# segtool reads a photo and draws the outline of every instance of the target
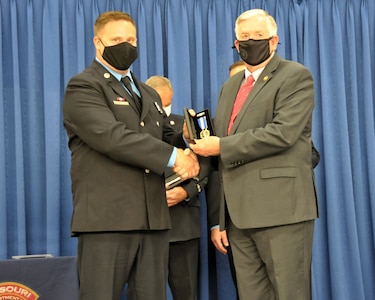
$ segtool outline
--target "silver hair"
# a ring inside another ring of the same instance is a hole
[[[272,16],[270,15],[265,11],[261,9],[252,9],[244,12],[239,16],[238,17],[235,22],[235,32],[237,39],[238,37],[238,27],[240,23],[256,16],[265,17],[267,29],[269,32],[271,37],[272,36],[276,36],[277,34],[277,26],[276,22]]]

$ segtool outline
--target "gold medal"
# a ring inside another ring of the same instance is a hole
[[[202,129],[200,133],[200,138],[202,138],[209,137],[210,135],[210,131],[206,128],[204,129]]]

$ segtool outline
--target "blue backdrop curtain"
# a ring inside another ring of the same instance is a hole
[[[280,45],[277,52],[282,56],[305,64],[312,71],[315,81],[316,103],[313,119],[313,140],[321,155],[321,161],[315,171],[320,210],[320,217],[316,223],[313,258],[313,298],[317,300],[375,299],[375,129],[375,58],[375,2],[371,0],[177,0],[75,0],[0,0],[1,49],[0,53],[0,259],[9,258],[13,255],[51,253],[56,256],[76,255],[76,240],[69,236],[70,217],[72,208],[69,170],[70,158],[66,135],[62,125],[61,105],[66,84],[73,75],[83,70],[94,59],[93,24],[98,15],[107,10],[122,10],[130,13],[137,23],[139,56],[132,68],[139,79],[145,80],[152,75],[163,75],[169,77],[175,89],[173,112],[181,113],[184,106],[215,111],[217,97],[221,84],[228,78],[228,66],[239,57],[231,47],[235,38],[233,29],[236,16],[249,8],[263,8],[274,16],[279,26]],[[202,228],[199,299],[234,299],[234,289],[231,282],[227,259],[212,248],[207,231],[205,202],[202,194]]]

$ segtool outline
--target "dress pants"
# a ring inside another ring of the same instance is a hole
[[[120,300],[123,289],[127,282],[126,296],[128,300],[166,300],[166,284],[168,260],[169,234],[169,230],[153,231],[136,231],[109,233],[83,233],[78,236],[78,263],[80,286],[79,300],[91,300],[95,299],[106,300]]]
[[[198,277],[199,249],[199,238],[178,242],[171,242],[170,244],[168,281],[174,300],[196,300],[196,293]]]
[[[232,250],[230,246],[230,244],[227,248],[227,253],[229,264],[232,280],[236,290],[236,299],[239,300],[237,284],[237,280],[235,270],[233,259],[233,255]]]
[[[311,267],[314,220],[294,224],[264,228],[250,229],[239,229],[229,220],[227,230],[230,244],[232,249],[234,262],[236,273],[239,296],[241,300],[307,300],[311,299]]]

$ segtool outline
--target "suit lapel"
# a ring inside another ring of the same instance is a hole
[[[137,114],[138,114],[138,110],[134,102],[134,101],[130,95],[125,89],[120,81],[119,81],[115,78],[99,63],[95,60],[93,66],[100,75],[100,77],[104,79],[109,87],[117,94],[122,97],[126,99]],[[142,116],[145,112],[144,107],[142,107]],[[136,80],[134,76],[133,74],[133,78],[135,82],[137,81]],[[140,86],[136,83],[137,87]],[[141,89],[140,91],[141,95],[142,95]]]
[[[230,134],[235,133],[240,123],[242,118],[246,115],[248,110],[251,110],[251,105],[256,101],[261,101],[262,99],[261,97],[257,97],[261,92],[263,88],[265,88],[268,82],[272,79],[274,71],[275,71],[281,59],[276,53],[272,59],[262,72],[259,77],[255,83],[244,104],[234,122]],[[228,121],[229,123],[229,118]]]
[[[227,134],[227,130],[232,110],[235,100],[238,91],[244,78],[244,71],[242,71],[237,74],[233,75],[232,83],[231,86],[228,86],[229,94],[224,102],[224,111],[226,112],[223,118],[223,122],[220,123],[220,128],[217,128],[217,134],[221,136],[226,136]]]

